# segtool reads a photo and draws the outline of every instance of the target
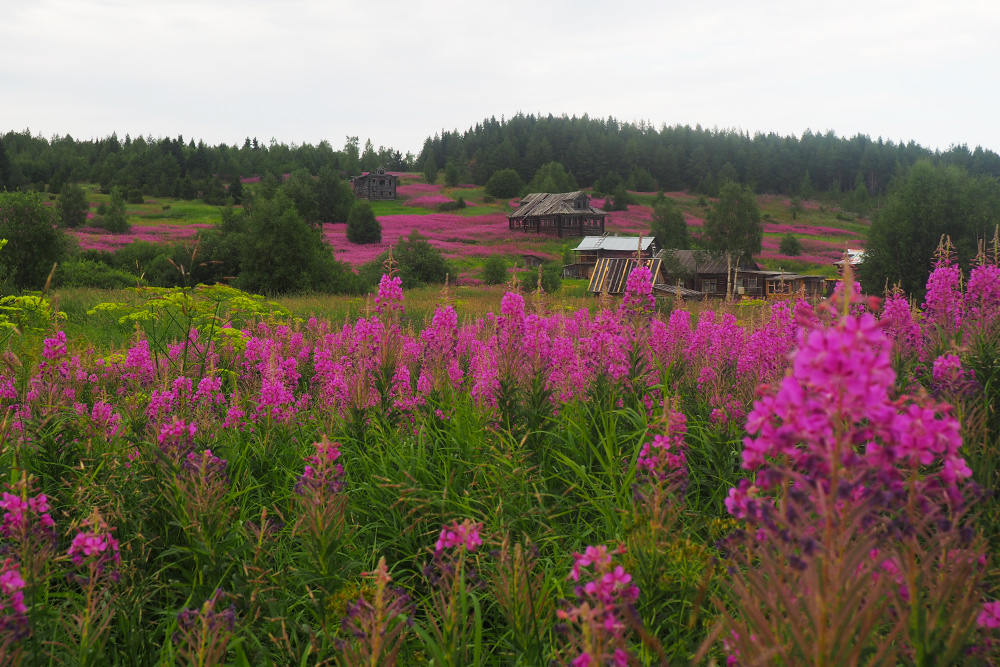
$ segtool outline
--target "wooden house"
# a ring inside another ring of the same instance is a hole
[[[608,236],[586,236],[577,247],[573,249],[575,260],[573,264],[563,265],[563,278],[590,278],[598,261],[604,258],[635,258],[640,251],[640,237],[630,237]],[[656,253],[653,237],[641,237],[641,258],[652,259]]]
[[[352,188],[356,197],[360,199],[366,199],[370,201],[379,200],[396,200],[397,177],[386,172],[385,167],[380,167],[374,172],[366,173],[351,179]]]
[[[649,268],[653,276],[653,286],[664,285],[664,277],[661,270],[661,260],[655,258],[641,260],[634,258],[607,258],[598,259],[588,285],[588,291],[592,293],[606,293],[612,295],[619,295],[624,293],[628,277],[633,269],[637,267],[640,261]]]
[[[663,261],[663,271],[666,284],[675,285],[680,281],[681,288],[701,293],[706,296],[722,298],[726,297],[727,281],[727,261],[725,257],[714,257],[703,251],[693,250],[678,250],[668,249],[660,252],[655,256]],[[735,295],[762,296],[764,292],[766,273],[751,259],[743,257],[733,267],[733,290]]]
[[[799,295],[808,298],[818,298],[826,296],[826,277],[818,275],[803,275],[780,272],[776,275],[768,276],[766,280],[767,294],[768,298]]]
[[[590,197],[581,191],[566,193],[532,193],[522,199],[520,205],[515,211],[508,215],[509,229],[561,237],[604,233],[606,213],[590,205]]]

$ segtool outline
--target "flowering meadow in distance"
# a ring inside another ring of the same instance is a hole
[[[66,336],[57,318],[21,299],[18,330],[3,328],[4,364],[0,369],[0,456],[9,471],[0,502],[0,665],[511,665],[812,664],[993,665],[1000,649],[1000,608],[996,591],[997,501],[984,492],[996,483],[998,416],[990,410],[1000,379],[1000,270],[995,246],[966,276],[942,250],[920,306],[893,292],[883,301],[862,296],[849,274],[829,302],[781,301],[748,307],[689,308],[682,301],[659,313],[648,268],[634,269],[621,302],[602,300],[597,311],[551,312],[543,295],[504,294],[499,313],[461,322],[447,294],[422,328],[402,325],[406,304],[399,277],[384,275],[368,315],[354,321],[297,320],[276,304],[223,286],[145,291],[140,305],[100,304],[89,313],[94,325],[132,333],[125,347],[99,350]]]
[[[529,253],[557,261],[561,258],[562,244],[574,244],[572,239],[557,239],[508,230],[506,214],[517,206],[517,200],[501,203],[483,203],[481,190],[467,184],[451,188],[423,182],[414,174],[400,173],[401,183],[396,189],[401,207],[414,209],[412,214],[398,214],[399,206],[390,213],[376,214],[383,227],[382,245],[356,245],[347,241],[344,224],[323,224],[323,233],[336,258],[356,266],[371,260],[414,230],[425,236],[450,259],[480,261],[488,255],[496,253],[512,256]],[[765,221],[764,249],[760,257],[777,267],[792,266],[828,270],[832,263],[841,258],[846,247],[864,248],[864,222],[847,229],[811,223]],[[83,250],[113,251],[136,240],[158,243],[194,243],[199,230],[209,228],[218,217],[215,209],[205,208],[214,215],[210,221],[202,211],[193,219],[172,219],[163,205],[155,200],[138,209],[126,211],[132,224],[131,233],[114,235],[98,228],[86,227],[68,230]],[[632,193],[646,203],[628,205],[628,210],[609,212],[606,227],[608,233],[630,235],[649,234],[653,211],[649,203],[655,193]],[[665,193],[681,205],[692,234],[699,235],[705,213],[697,204],[697,197],[685,192]],[[799,236],[804,254],[794,257],[783,256],[778,250],[779,238],[787,232]],[[460,195],[476,208],[462,213],[429,213],[439,205],[455,201]],[[761,196],[762,205],[784,213],[788,206],[788,199]],[[814,202],[803,202],[803,210],[817,212],[820,206]],[[259,183],[259,176],[240,179],[249,186]],[[599,208],[605,204],[604,198],[594,197],[591,203]],[[91,202],[92,210],[98,202]]]

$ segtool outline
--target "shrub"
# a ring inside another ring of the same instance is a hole
[[[126,198],[129,204],[142,204],[144,201],[142,191],[138,188],[128,188]]]
[[[74,228],[82,226],[86,223],[89,206],[86,195],[81,187],[75,184],[70,184],[63,187],[59,199],[57,208],[62,224],[67,227]]]
[[[489,196],[500,199],[512,198],[518,196],[524,188],[524,182],[514,169],[503,169],[494,173],[488,180],[485,186],[485,191]]]
[[[124,195],[120,187],[112,188],[111,199],[107,207],[103,222],[103,228],[114,234],[119,234],[128,233],[131,228],[129,223],[125,214],[125,202]]]
[[[102,262],[97,262],[83,259],[65,262],[58,267],[55,279],[57,284],[68,287],[89,287],[101,289],[122,289],[145,284],[144,280],[128,272],[116,269]]]
[[[701,208],[706,208],[710,205],[707,199],[704,195],[700,195],[698,199],[698,206],[703,207]]]
[[[559,290],[561,286],[562,276],[562,269],[561,265],[555,262],[546,262],[540,267],[541,271],[541,287],[547,293],[553,293]],[[539,273],[537,268],[535,271],[528,271],[523,273],[521,279],[520,286],[523,291],[533,291],[537,289],[539,280]]]
[[[841,221],[852,222],[856,221],[855,217],[848,213],[842,213],[838,212],[836,215],[836,219]]]
[[[801,243],[797,237],[790,233],[786,233],[782,238],[779,245],[779,251],[782,255],[791,256],[798,256],[802,254],[802,248]]]
[[[350,243],[363,244],[381,243],[382,233],[381,226],[376,217],[370,203],[366,201],[357,201],[353,206],[348,216],[346,233],[347,239]]]
[[[451,268],[442,253],[414,229],[407,238],[401,237],[393,249],[393,258],[404,288],[408,289],[426,284],[443,284]],[[369,290],[376,285],[384,272],[384,266],[389,254],[387,250],[359,270],[361,284]]]
[[[62,231],[53,225],[52,212],[43,203],[40,194],[21,192],[0,192],[0,239],[6,239],[7,243],[0,253],[0,274],[16,289],[42,288],[54,264],[61,261],[65,251],[65,241]]]
[[[494,196],[487,194],[483,196],[482,201],[487,204],[495,202],[496,200]]]
[[[508,267],[507,263],[501,255],[497,254],[492,254],[485,260],[482,272],[482,279],[485,284],[490,285],[496,285],[506,283]]]
[[[455,201],[445,202],[437,206],[437,210],[443,212],[463,209],[468,207],[463,197],[459,197],[459,199]]]

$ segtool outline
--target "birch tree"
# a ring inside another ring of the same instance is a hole
[[[762,248],[763,227],[760,210],[754,192],[749,188],[728,180],[720,187],[719,199],[710,210],[705,220],[703,239],[709,251],[716,256],[724,256],[727,261],[727,298],[732,299],[733,268],[734,262],[738,263],[740,257],[752,258],[760,253]]]

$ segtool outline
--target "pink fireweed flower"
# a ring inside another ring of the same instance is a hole
[[[171,459],[177,461],[190,452],[193,447],[195,434],[197,433],[197,427],[195,423],[188,424],[175,416],[170,423],[162,425],[158,438],[158,443],[161,450]]]
[[[655,310],[656,303],[652,287],[652,274],[648,267],[640,265],[631,271],[626,281],[626,287],[622,305],[625,310],[640,314],[648,314]]]
[[[977,618],[977,625],[982,628],[991,629],[995,629],[1000,628],[1000,601],[991,601],[983,604],[983,607]]]
[[[391,313],[396,312],[403,313],[403,291],[401,285],[401,278],[397,276],[391,277],[387,275],[383,275],[380,280],[377,297],[375,298],[376,310],[380,315],[387,310]]]
[[[644,443],[637,460],[637,472],[640,477],[652,480],[665,481],[676,476],[686,477],[686,459],[685,452],[686,418],[683,413],[671,410],[668,418],[667,433],[654,436],[651,442]]]
[[[59,359],[67,354],[67,340],[64,332],[58,331],[53,338],[45,338],[43,342],[43,349],[42,356],[46,359],[53,361]]]
[[[296,483],[295,490],[299,495],[312,494],[321,495],[329,493],[334,494],[342,492],[344,487],[344,469],[341,463],[337,462],[342,454],[339,449],[340,444],[336,442],[330,443],[324,439],[313,444],[316,449],[315,454],[307,457],[304,471]]]
[[[482,524],[474,522],[466,518],[461,524],[456,520],[450,525],[443,526],[435,546],[435,552],[438,556],[446,549],[455,548],[473,553],[478,545],[483,545],[480,533],[482,529]]]
[[[997,325],[1000,318],[1000,267],[990,264],[985,264],[972,268],[966,285],[965,304],[965,309],[970,321],[980,328],[985,330]]]
[[[963,299],[961,283],[962,279],[961,269],[947,260],[942,258],[937,264],[935,269],[930,274],[926,287],[927,291],[923,306],[924,314],[930,326],[938,328],[944,335],[949,336],[955,333],[961,328],[965,313],[965,303]]]
[[[579,659],[585,656],[593,662],[581,662],[581,664],[608,665],[627,665],[629,657],[626,648],[626,625],[622,618],[625,608],[634,604],[639,597],[639,589],[633,584],[631,575],[620,565],[613,564],[611,555],[623,553],[623,547],[610,552],[605,545],[587,547],[583,554],[574,553],[574,564],[568,578],[582,583],[574,588],[576,601],[565,608],[557,610],[557,617],[566,623],[567,635],[572,646],[577,647]]]
[[[611,564],[612,556],[605,545],[600,545],[596,546],[587,546],[583,554],[577,553],[573,553],[574,563],[570,573],[567,578],[576,581],[580,581],[581,568],[585,568],[590,566],[594,566],[599,569],[604,568]]]
[[[182,464],[182,471],[192,477],[200,477],[205,481],[220,480],[228,479],[225,472],[227,465],[227,461],[214,455],[209,448],[200,453],[189,452]]]
[[[0,508],[4,513],[0,527],[0,535],[13,539],[23,539],[27,533],[39,531],[54,539],[54,522],[50,514],[51,509],[46,494],[41,494],[25,499],[18,495],[4,491],[0,497]]]
[[[81,531],[75,536],[67,553],[75,566],[90,565],[99,574],[110,572],[113,580],[117,581],[117,567],[120,563],[119,544],[110,532],[103,532],[103,526],[98,526],[98,532]]]
[[[29,633],[27,614],[27,607],[25,603],[23,590],[26,584],[20,573],[18,564],[10,559],[5,559],[0,569],[0,647],[4,647],[9,641],[24,639]]]
[[[935,392],[957,396],[975,393],[977,387],[974,370],[963,368],[962,361],[957,355],[947,354],[935,359],[932,370],[932,382]]]

